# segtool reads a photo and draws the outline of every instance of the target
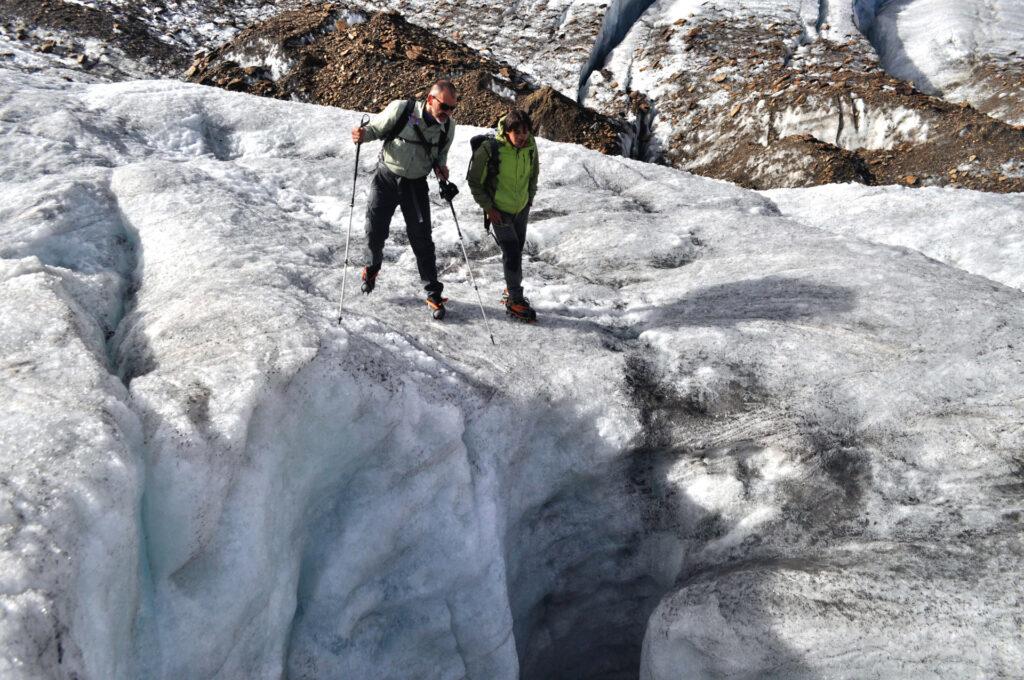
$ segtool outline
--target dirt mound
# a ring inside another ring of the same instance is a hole
[[[923,94],[908,83],[891,78],[882,71],[869,45],[856,39],[843,44],[822,40],[806,46],[800,59],[791,58],[778,38],[762,27],[719,20],[691,29],[690,48],[708,55],[706,70],[684,75],[688,82],[683,92],[718,104],[698,108],[689,123],[717,148],[718,154],[709,154],[683,135],[674,139],[668,154],[672,161],[686,165],[716,156],[706,167],[693,170],[719,176],[750,186],[764,185],[759,179],[779,171],[770,167],[796,149],[791,137],[813,131],[820,144],[799,143],[807,161],[800,186],[833,182],[834,163],[821,163],[821,158],[845,159],[839,175],[872,184],[948,185],[995,192],[1024,191],[1024,131],[991,118],[966,105],[953,105]],[[718,175],[717,168],[752,168],[748,173]],[[723,53],[722,45],[736,45]],[[737,46],[737,31],[744,36]]]
[[[438,78],[451,78],[459,90],[460,103],[456,118],[460,123],[489,127],[514,104],[526,109],[537,117],[539,135],[555,141],[574,142],[608,153],[620,153],[620,139],[629,129],[623,122],[586,109],[547,88],[538,90],[532,81],[509,66],[408,23],[398,14],[380,13],[368,16],[336,4],[320,4],[289,11],[241,31],[235,39],[196,60],[185,74],[191,81],[259,95],[369,111],[381,110],[390,100],[425,96],[427,86]]]
[[[864,38],[852,36],[843,43],[812,36],[798,23],[760,21],[754,16],[708,10],[696,17],[650,28],[649,40],[640,40],[630,67],[658,86],[652,123],[656,140],[645,156],[700,174],[724,179],[752,188],[814,185],[838,181],[861,181],[869,184],[946,185],[998,192],[1024,191],[1024,129],[994,119],[969,106],[946,103],[916,90],[911,84],[889,77],[882,69],[872,46]],[[629,110],[638,93],[615,79],[617,74],[603,71],[593,78],[592,95],[604,112]]]
[[[602,116],[591,109],[584,108],[572,100],[549,87],[545,87],[518,99],[518,105],[529,113],[539,136],[547,138],[582,144],[606,153],[618,153],[620,148],[619,136],[608,126],[603,126]]]
[[[931,100],[928,107],[932,110],[928,142],[922,143],[903,143],[886,150],[861,150],[860,155],[867,161],[870,172],[876,183],[885,184],[900,183],[912,186],[946,185],[995,192],[1024,192],[1024,128],[1011,126],[980,113],[972,107]]]

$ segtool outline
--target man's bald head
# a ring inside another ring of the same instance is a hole
[[[445,79],[439,79],[433,83],[429,92],[430,95],[441,97],[443,95],[447,96],[443,98],[451,97],[453,99],[457,99],[457,91],[452,81]]]

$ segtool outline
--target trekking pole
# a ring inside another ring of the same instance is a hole
[[[491,237],[500,250],[501,246],[499,242],[497,237],[491,228],[492,225],[489,218],[485,214],[484,221],[484,229]]]
[[[454,184],[439,179],[442,197],[448,202],[451,209],[462,251],[466,262],[470,280],[478,298],[478,301],[488,334],[493,345],[496,345],[482,301],[482,299],[475,281],[467,251],[452,200],[457,193],[457,189]]]
[[[343,284],[341,296],[340,309],[344,307],[345,294],[347,281],[347,274],[349,262],[349,249],[354,208],[354,204],[359,166],[359,158],[362,141],[357,144],[351,199],[350,202],[350,209],[345,249],[345,256],[343,280]],[[363,129],[368,125],[370,119],[369,115],[364,114],[360,122],[360,128]]]

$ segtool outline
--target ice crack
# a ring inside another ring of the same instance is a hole
[[[622,41],[633,26],[650,6],[654,4],[653,0],[612,0],[606,11],[602,26],[597,36],[588,61],[581,72],[578,87],[577,99],[581,104],[584,100],[586,84],[594,71],[602,66],[609,55]]]

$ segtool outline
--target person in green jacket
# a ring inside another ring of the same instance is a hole
[[[455,134],[455,122],[450,118],[459,100],[454,86],[449,80],[438,80],[433,84],[425,101],[394,100],[365,128],[356,126],[351,130],[354,144],[378,140],[384,141],[376,171],[372,180],[367,206],[365,229],[367,240],[366,259],[368,263],[362,271],[362,291],[367,294],[373,292],[383,261],[383,250],[395,210],[400,206],[405,222],[409,241],[415,256],[420,277],[428,294],[426,302],[436,320],[445,316],[445,299],[441,295],[444,286],[438,279],[426,179],[432,169],[441,180],[448,180],[447,156]]]
[[[539,174],[539,163],[537,147],[532,132],[532,123],[527,113],[515,108],[499,120],[495,137],[479,144],[473,155],[467,175],[467,181],[474,198],[485,214],[485,226],[489,222],[503,255],[503,264],[506,289],[502,301],[509,316],[529,322],[536,321],[536,313],[523,293],[522,280],[522,254],[525,244],[529,214],[537,189]]]

